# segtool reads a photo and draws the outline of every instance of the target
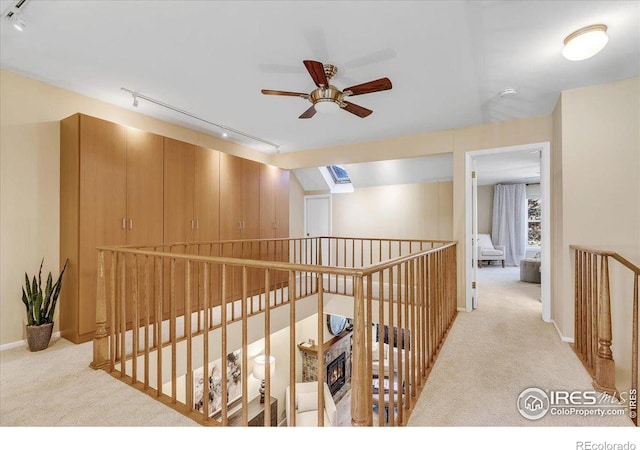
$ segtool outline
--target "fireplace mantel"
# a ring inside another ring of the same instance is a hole
[[[346,330],[339,335],[334,337],[325,343],[323,347],[326,354],[334,345],[340,343],[344,339],[348,337],[352,334],[352,331]],[[305,346],[304,344],[297,344],[300,351],[317,356],[318,350],[318,345]]]

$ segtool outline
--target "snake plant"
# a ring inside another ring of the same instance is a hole
[[[62,283],[62,278],[67,266],[68,260],[66,260],[63,269],[54,285],[51,272],[49,273],[46,285],[43,292],[41,279],[41,275],[44,258],[40,266],[38,277],[34,276],[31,283],[28,276],[25,272],[25,285],[22,289],[22,301],[25,305],[27,312],[27,325],[32,326],[42,325],[52,323],[56,305],[59,295]]]

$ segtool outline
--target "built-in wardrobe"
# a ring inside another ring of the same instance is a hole
[[[139,245],[169,243],[207,242],[220,240],[289,237],[288,211],[289,199],[289,175],[288,171],[188,143],[81,114],[76,114],[60,121],[60,253],[61,263],[69,259],[60,299],[60,328],[62,336],[75,343],[85,342],[93,338],[95,327],[95,310],[98,246],[113,245]],[[244,254],[222,255],[258,259],[262,255],[248,247]],[[183,246],[175,251],[192,251],[195,247]],[[213,290],[213,305],[218,303],[217,290]],[[182,315],[184,308],[178,302],[177,312]],[[219,273],[214,269],[212,280],[216,281]],[[241,284],[236,281],[233,285],[236,292]],[[166,295],[166,283],[163,292],[153,295]],[[162,301],[165,314],[168,302]],[[277,259],[289,257],[283,254]],[[214,249],[213,256],[219,256]]]

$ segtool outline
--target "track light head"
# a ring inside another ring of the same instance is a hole
[[[137,108],[139,104],[138,101],[137,97],[134,93],[132,96],[133,96],[133,106]]]
[[[228,134],[226,130],[223,130],[222,136],[223,138],[227,138],[228,136]]]
[[[18,14],[13,14],[11,17],[10,21],[14,28],[18,30],[19,31],[23,31],[26,27],[26,21],[22,15]]]

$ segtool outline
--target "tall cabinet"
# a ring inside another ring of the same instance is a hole
[[[90,341],[95,330],[95,300],[97,277],[97,247],[103,245],[138,244],[161,241],[163,236],[162,215],[163,146],[162,137],[77,113],[61,122],[61,225],[60,248],[61,261],[69,257],[70,262],[63,285],[60,306],[60,328],[62,336],[76,343]]]
[[[260,163],[223,153],[220,156],[220,236],[221,240],[259,239],[260,235]],[[229,268],[227,279],[227,300],[238,298],[242,294],[243,276],[241,268],[233,266]],[[257,259],[259,255],[259,248],[255,245],[234,244],[225,246],[222,256],[249,259]],[[258,272],[254,270],[247,270],[247,292],[254,292],[258,287],[260,282]]]
[[[210,242],[219,240],[220,185],[219,180],[219,152],[168,138],[164,138],[164,240],[165,244],[178,243]],[[219,304],[218,285],[219,269],[212,265],[208,278],[213,305]],[[203,298],[196,295],[196,289],[203,289],[202,281],[204,277],[200,274],[201,266],[195,266],[192,271],[192,299]],[[196,245],[179,245],[170,250],[179,253],[187,252],[192,253],[199,250]],[[204,256],[219,256],[216,247],[202,246],[199,251]],[[175,298],[177,315],[182,315],[184,311],[184,297],[180,295]],[[170,267],[165,267],[165,296],[170,295],[169,279]],[[175,292],[182,293],[184,289],[183,277],[176,277]],[[184,272],[185,264],[181,261],[176,261],[174,270]],[[197,310],[202,306],[193,301],[192,312]],[[164,303],[165,313],[170,313],[168,301]]]
[[[175,253],[199,251],[202,255],[260,259],[260,249],[255,243],[227,246],[227,253],[220,255],[216,245],[198,247],[195,243],[225,240],[257,239],[261,237],[288,237],[288,172],[245,159],[81,114],[76,114],[61,121],[60,224],[60,250],[61,264],[68,257],[70,262],[66,272],[60,299],[60,328],[62,336],[77,344],[94,338],[95,326],[98,246],[187,243],[171,249]],[[151,289],[150,296],[161,295],[162,311],[165,318],[171,313],[169,277],[171,266],[165,261],[162,269],[165,282],[160,294]],[[242,270],[229,268],[227,282],[228,299],[237,300],[242,291]],[[221,273],[218,266],[210,265],[208,276],[212,306],[220,303]],[[193,299],[202,299],[204,288],[204,265],[194,263],[192,270]],[[175,277],[182,284],[174,286],[174,303],[176,315],[184,314],[185,297],[183,277]],[[248,293],[255,293],[262,285],[263,275],[254,270],[248,270]],[[125,284],[127,326],[132,326],[132,283]],[[134,266],[130,256],[126,262],[127,277],[131,276]],[[186,270],[183,262],[176,261],[175,271]],[[154,302],[150,302],[148,314],[155,316]],[[139,317],[143,318],[143,303],[139,302]],[[193,312],[203,307],[193,303]],[[145,275],[139,264],[140,276]]]

